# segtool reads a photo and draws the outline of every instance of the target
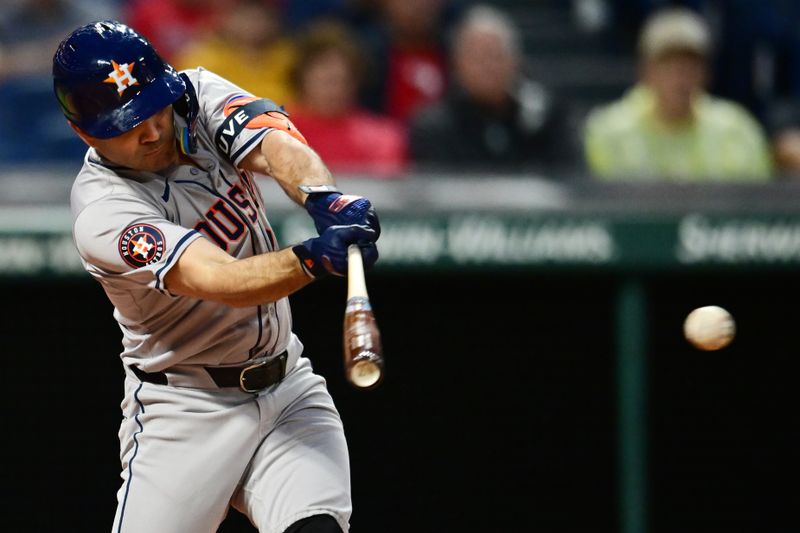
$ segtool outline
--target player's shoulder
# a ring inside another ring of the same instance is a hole
[[[184,75],[196,88],[202,76],[203,78],[205,73],[210,72],[202,67],[195,67],[197,68],[184,69],[180,70],[178,74]]]
[[[77,220],[79,216],[91,206],[100,206],[113,204],[121,199],[134,199],[144,202],[151,202],[158,198],[159,192],[163,188],[163,184],[157,180],[143,176],[123,167],[119,167],[100,161],[90,149],[72,186],[70,196],[70,202],[73,220]]]
[[[185,75],[194,87],[199,98],[215,97],[222,93],[236,92],[246,96],[251,94],[245,91],[229,80],[201,66],[195,68],[182,70],[179,72]]]
[[[244,97],[251,97],[252,95],[235,84],[213,72],[201,67],[180,71],[193,86],[198,105],[198,121],[207,128],[209,136],[213,139],[216,129],[220,126],[226,115],[224,111],[227,104],[234,99]]]
[[[92,160],[90,155],[87,154],[82,167],[78,173],[71,188],[70,201],[74,216],[81,212],[86,206],[112,194],[121,177],[116,174],[110,169]]]

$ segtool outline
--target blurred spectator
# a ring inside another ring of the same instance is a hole
[[[511,20],[497,9],[486,6],[475,6],[469,10],[455,32],[452,53],[454,84],[445,100],[421,111],[412,122],[410,140],[413,161],[420,166],[447,166],[479,170],[516,171],[551,166],[566,162],[570,152],[564,112],[560,112],[552,95],[540,84],[526,77],[523,72],[523,58],[519,36]]]
[[[402,124],[390,118],[374,114],[359,108],[357,103],[358,89],[365,75],[365,63],[357,44],[342,26],[330,22],[312,26],[300,43],[300,51],[295,78],[298,96],[297,102],[289,108],[293,122],[334,173],[362,174],[378,177],[390,177],[402,174],[406,166],[406,133]]]
[[[376,22],[362,29],[365,48],[372,55],[369,59],[374,70],[365,100],[368,106],[405,122],[419,107],[442,99],[446,88],[446,53],[442,40],[450,2],[446,0],[379,0]]]
[[[195,39],[203,39],[216,28],[224,13],[231,11],[236,0],[128,0],[123,16],[126,23],[134,28],[148,38],[162,57],[169,61],[173,61],[177,52],[188,43]]]
[[[613,18],[613,35],[627,50],[635,47],[642,28],[647,19],[656,11],[670,7],[679,6],[691,8],[699,12],[703,10],[708,0],[605,0]]]
[[[609,0],[614,14],[614,36],[617,41],[629,42],[628,36],[637,34],[644,20],[654,11],[665,6],[678,4],[690,7],[703,14],[712,22],[712,32],[719,38],[713,59],[714,73],[711,90],[716,95],[734,100],[743,105],[760,120],[767,122],[773,99],[800,98],[800,24],[800,2],[793,0]]]
[[[766,140],[758,123],[742,108],[736,104],[710,96],[704,89],[709,74],[707,64],[711,49],[710,33],[704,20],[694,12],[684,8],[670,8],[653,15],[644,27],[640,40],[641,80],[621,100],[592,112],[588,119],[585,135],[585,148],[590,169],[597,176],[604,179],[621,178],[644,180],[654,178],[691,181],[710,180],[764,181],[770,178],[771,166]]]
[[[777,173],[782,176],[794,178],[800,178],[800,126],[780,131],[775,137],[773,147],[774,159]]]
[[[235,83],[244,89],[258,96],[268,98],[282,105],[292,100],[293,94],[290,78],[296,58],[296,47],[290,39],[284,36],[280,14],[275,7],[261,0],[240,0],[235,7],[224,14],[217,31],[208,37],[194,42],[177,55],[173,64],[178,69],[194,68],[201,66]]]
[[[771,105],[769,123],[771,127],[771,137],[776,174],[782,177],[787,177],[795,179],[800,178],[800,101],[785,101]]]

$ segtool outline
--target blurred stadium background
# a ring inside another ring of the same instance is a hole
[[[526,75],[559,98],[559,159],[522,161],[515,167],[417,161],[409,144],[413,112],[392,107],[385,88],[395,71],[368,55],[391,43],[386,12],[394,1],[294,0],[213,3],[200,0],[7,0],[0,8],[0,284],[3,297],[0,372],[4,424],[2,482],[3,531],[21,532],[102,531],[112,522],[119,479],[117,431],[121,396],[120,336],[101,288],[83,272],[70,238],[69,189],[86,150],[64,121],[53,97],[47,64],[58,41],[76,25],[108,16],[147,26],[155,42],[170,27],[187,47],[231,29],[220,21],[244,5],[265,4],[282,42],[302,44],[304,32],[321,18],[336,20],[355,35],[367,70],[356,107],[393,123],[402,138],[401,159],[337,161],[337,179],[346,192],[364,194],[378,207],[384,226],[379,264],[370,275],[370,293],[383,336],[388,368],[387,382],[373,393],[353,391],[343,380],[340,345],[345,287],[339,280],[323,280],[292,297],[296,330],[319,373],[325,376],[345,422],[351,450],[355,504],[352,531],[733,532],[786,532],[796,530],[796,495],[791,474],[799,441],[792,357],[797,355],[795,302],[800,298],[800,187],[781,155],[780,135],[797,127],[800,11],[793,1],[497,0],[486,2],[508,14],[520,33]],[[709,91],[746,109],[762,129],[773,159],[768,180],[660,179],[659,175],[596,180],[581,147],[584,123],[590,110],[622,97],[638,76],[636,38],[646,16],[669,3],[687,6],[707,18],[715,40]],[[731,347],[701,354],[682,339],[681,324],[689,310],[708,304],[721,305],[733,313],[740,331]],[[407,0],[419,10],[435,8],[437,20],[430,29],[445,79],[451,73],[449,32],[475,1]],[[308,219],[267,178],[261,181],[274,228],[285,245],[314,231]],[[220,532],[253,532],[247,521],[233,511]],[[310,117],[321,146],[339,142]],[[305,111],[288,86],[287,110]],[[167,39],[172,61],[185,53]],[[424,104],[437,104],[448,91],[443,89]]]

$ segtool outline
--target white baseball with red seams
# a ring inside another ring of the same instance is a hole
[[[698,308],[689,313],[684,322],[684,334],[687,340],[697,348],[708,351],[713,351],[726,347],[733,340],[736,330],[735,322],[731,314],[722,307],[712,305]]]

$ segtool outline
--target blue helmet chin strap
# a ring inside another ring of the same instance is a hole
[[[184,154],[189,155],[196,153],[197,149],[196,131],[195,127],[197,118],[199,111],[199,105],[194,87],[186,74],[181,73],[180,76],[186,84],[186,91],[180,98],[173,103],[175,130],[176,137],[181,150]]]

